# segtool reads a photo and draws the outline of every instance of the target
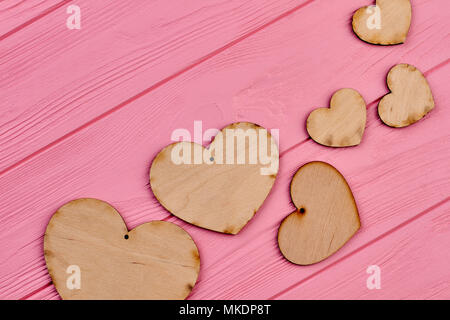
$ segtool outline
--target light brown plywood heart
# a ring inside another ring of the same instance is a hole
[[[385,45],[392,45],[404,43],[408,34],[411,22],[412,10],[410,0],[376,0],[376,6],[370,6],[362,7],[354,13],[352,25],[355,33],[361,40],[372,44]]]
[[[360,227],[359,213],[352,193],[344,177],[332,166],[323,162],[312,162],[304,165],[296,173],[291,183],[291,198],[297,210],[284,219],[280,226],[278,234],[278,242],[280,250],[286,259],[296,264],[303,265],[309,265],[322,261],[340,249],[357,231]]]
[[[367,112],[365,102],[361,95],[356,90],[350,89],[341,89],[334,94],[330,103],[330,108],[320,108],[313,111],[309,116],[307,120],[307,130],[311,138],[318,143],[326,146],[335,147],[346,147],[358,145],[361,141],[365,130]]]
[[[433,109],[435,105],[432,93],[427,81],[422,73],[413,66],[406,64],[399,64],[391,69],[387,77],[387,83],[391,93],[383,97],[378,106],[378,112],[381,119],[386,125],[399,128],[408,126],[420,120]]]
[[[154,221],[143,224],[129,232],[118,212],[106,202],[94,199],[79,199],[70,202],[63,206],[53,215],[46,229],[44,240],[44,253],[47,267],[57,291],[63,299],[113,299],[183,299],[187,297],[196,283],[200,266],[199,252],[194,242],[187,232],[174,224],[162,221]]]
[[[150,182],[153,193],[160,203],[169,211],[176,216],[192,224],[206,229],[229,234],[237,234],[254,215],[263,203],[270,191],[274,183],[278,169],[279,156],[276,141],[267,130],[257,125],[250,123],[241,122],[229,125],[218,134],[207,149],[200,145],[189,142],[181,142],[170,145],[162,150],[154,159],[150,171]]]

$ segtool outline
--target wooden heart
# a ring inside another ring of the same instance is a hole
[[[364,100],[360,94],[355,90],[351,89],[341,89],[334,94],[330,103],[330,108],[320,108],[313,111],[309,116],[307,120],[307,130],[311,138],[318,143],[326,146],[335,147],[345,147],[359,145],[365,130],[366,120],[366,105]]]
[[[303,265],[309,265],[322,261],[337,251],[353,236],[360,227],[360,223],[358,211],[353,195],[344,177],[332,166],[323,162],[312,162],[306,164],[299,169],[293,178],[291,184],[291,198],[297,210],[284,219],[280,226],[278,234],[278,242],[280,250],[286,259],[296,264]]]
[[[94,199],[79,199],[70,202],[63,206],[53,215],[46,229],[44,240],[44,253],[47,267],[57,291],[63,299],[183,299],[188,296],[195,284],[199,273],[200,261],[198,249],[188,233],[174,224],[162,221],[155,221],[143,224],[129,232],[118,212],[106,202]]]
[[[266,129],[254,124],[241,122],[229,125],[218,134],[207,149],[198,144],[187,142],[181,142],[170,145],[162,150],[154,159],[150,171],[150,182],[153,193],[160,203],[169,211],[176,216],[192,224],[206,229],[229,234],[237,234],[255,214],[262,204],[273,186],[278,170],[279,155],[277,146],[275,141]],[[240,138],[233,138],[234,134]]]
[[[406,127],[420,120],[433,109],[435,105],[432,93],[427,81],[421,72],[413,66],[406,64],[399,64],[391,69],[387,77],[387,84],[391,92],[382,98],[378,107],[378,112],[381,119],[386,125],[393,127]]]
[[[376,6],[368,6],[360,8],[353,16],[353,29],[356,35],[362,40],[371,44],[388,45],[392,45],[404,43],[408,34],[411,22],[412,10],[410,0],[376,0]]]

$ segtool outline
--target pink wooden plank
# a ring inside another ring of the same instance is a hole
[[[391,234],[381,239],[366,249],[358,252],[347,259],[287,292],[276,297],[280,299],[450,299],[450,270],[447,265],[450,260],[450,203],[448,199],[444,204],[426,213],[411,223],[396,230]],[[366,283],[369,275],[366,271],[370,265],[377,265],[381,271],[381,288],[369,290]]]
[[[0,40],[10,36],[24,28],[28,27],[40,19],[65,5],[68,5],[72,0],[16,0],[4,0],[0,2]]]
[[[441,80],[447,75],[449,64],[429,74],[429,81],[434,89],[438,108],[419,124],[403,130],[394,130],[383,126],[376,117],[373,104],[369,114],[369,124],[364,142],[360,147],[346,150],[329,150],[310,141],[287,153],[282,158],[280,174],[272,193],[264,207],[244,230],[237,237],[230,237],[199,229],[185,224],[174,218],[168,219],[186,228],[198,243],[202,257],[202,270],[199,283],[191,298],[267,298],[321,269],[324,264],[306,268],[293,266],[282,258],[276,246],[276,230],[280,221],[292,210],[287,190],[290,179],[298,166],[307,161],[324,160],[336,165],[347,177],[360,207],[363,229],[345,248],[326,262],[331,263],[388,230],[440,201],[448,194],[450,177],[448,170],[449,137],[446,129],[450,121],[442,106],[449,102],[449,94],[443,89],[446,83]],[[45,286],[49,280],[40,251],[32,246],[41,246],[41,236],[51,213],[61,204],[69,199],[84,196],[94,196],[110,201],[121,211],[129,226],[133,227],[150,219],[159,219],[169,216],[156,203],[146,188],[148,160],[153,153],[150,149],[145,150],[144,145],[147,141],[145,137],[136,137],[133,143],[123,136],[115,136],[113,154],[103,154],[100,161],[94,158],[86,159],[97,143],[101,145],[109,134],[98,135],[98,131],[87,130],[72,139],[70,144],[57,146],[58,152],[42,157],[31,167],[26,167],[7,179],[19,184],[4,195],[20,207],[4,220],[8,222],[1,234],[8,238],[11,246],[10,256],[17,252],[19,245],[36,237],[30,244],[19,250],[22,255],[8,261],[5,270],[8,276],[0,280],[6,289],[5,293],[9,298],[24,291]],[[55,176],[59,176],[66,171],[64,179],[58,179],[58,186],[53,181]],[[145,151],[149,157],[128,157]],[[32,180],[27,178],[37,174],[38,178]],[[30,274],[31,265],[36,273]],[[21,216],[14,212],[26,212]],[[53,200],[47,203],[50,194]],[[13,239],[12,235],[23,235]],[[66,164],[59,164],[63,158]],[[71,154],[71,159],[64,155]],[[67,165],[72,171],[67,172]],[[87,146],[86,141],[93,142]]]
[[[53,211],[66,200],[81,196],[96,196],[111,202],[121,210],[130,227],[151,219],[163,218],[168,216],[155,202],[146,188],[149,160],[167,142],[172,130],[180,126],[191,128],[193,119],[203,119],[205,126],[220,127],[233,120],[254,120],[260,111],[268,111],[260,118],[265,126],[282,128],[282,149],[286,150],[305,138],[302,120],[314,104],[325,105],[332,91],[329,87],[336,86],[341,82],[361,84],[360,68],[367,61],[384,56],[387,51],[374,51],[361,42],[332,51],[336,56],[355,55],[353,67],[345,58],[340,66],[331,64],[331,70],[315,69],[324,77],[311,79],[304,76],[309,74],[305,60],[315,52],[325,60],[333,58],[329,48],[318,47],[313,35],[302,40],[311,46],[311,52],[302,49],[305,43],[292,42],[304,28],[326,17],[319,3],[306,7],[291,17],[260,32],[147,95],[63,141],[59,141],[44,152],[3,175],[0,184],[5,196],[0,217],[2,224],[2,243],[9,243],[0,260],[5,266],[6,274],[1,276],[2,295],[8,297],[22,297],[48,284],[49,280],[42,260],[41,237],[47,221]],[[309,142],[307,150],[301,146],[285,154],[290,160],[283,160],[279,181],[268,203],[241,235],[232,238],[185,226],[202,245],[204,261],[201,280],[192,297],[247,297],[269,296],[284,289],[299,278],[298,268],[285,270],[285,262],[276,250],[274,231],[278,223],[291,209],[287,197],[287,186],[293,172],[303,162],[320,157],[344,168],[353,183],[361,183],[360,190],[365,190],[365,197],[360,200],[369,210],[372,226],[362,241],[373,238],[391,224],[410,217],[409,204],[421,200],[417,210],[443,198],[442,192],[448,191],[448,178],[444,169],[448,153],[448,136],[442,136],[448,123],[445,114],[438,113],[443,122],[437,122],[436,112],[426,120],[428,133],[418,125],[405,129],[411,131],[396,131],[379,125],[373,112],[371,123],[376,136],[365,135],[372,142],[353,149],[338,151],[326,149]],[[420,62],[414,55],[422,55],[422,69],[430,63],[430,68],[442,61],[442,51],[429,52],[429,43],[426,45],[409,47],[407,51],[389,51],[391,55],[371,67],[376,70],[404,58]],[[440,165],[430,174],[426,171],[413,171],[407,194],[398,194],[406,175],[405,170],[388,177],[379,174],[385,170],[392,171],[400,167],[390,167],[389,157],[397,156],[407,163],[410,169],[419,169],[422,162]],[[371,198],[373,180],[378,181],[376,187],[383,190],[385,184],[402,200],[396,203],[392,197],[387,203],[394,206],[394,215],[378,212],[378,203]],[[364,74],[367,81],[360,91],[367,90],[369,98],[376,98],[387,91],[379,74],[386,73],[388,67],[381,71]],[[448,97],[442,96],[447,70],[445,65],[430,74],[435,77],[432,85],[440,105],[448,103]],[[274,272],[273,283],[259,283],[257,288],[251,281],[261,280],[274,263],[280,266]],[[337,33],[345,43],[353,43],[353,35],[347,30],[343,38],[338,27],[342,21],[337,20],[332,23]],[[245,266],[256,255],[263,261],[267,256],[271,264],[252,265],[253,271]],[[248,287],[236,291],[233,287],[242,283]],[[322,80],[336,73],[336,77],[324,84]],[[281,102],[286,102],[278,112],[272,112]],[[292,278],[280,282],[278,277],[287,275]],[[421,39],[428,29],[420,32],[415,40]],[[320,63],[318,59],[313,61],[310,71]],[[400,132],[416,132],[413,138]],[[429,152],[433,157],[424,159],[423,152]],[[219,273],[228,274],[228,278],[217,278]],[[236,251],[237,255],[218,255]],[[222,268],[224,260],[233,262]],[[397,141],[406,143],[399,149]],[[301,95],[290,95],[300,89]],[[435,33],[430,33],[424,38],[432,38]],[[391,143],[390,148],[385,148],[384,143]],[[417,158],[417,164],[407,162]],[[427,184],[420,194],[422,183]]]
[[[24,297],[22,297],[22,299],[27,300],[59,300],[61,299],[59,295],[52,284],[49,283],[48,285],[33,292]]]
[[[76,3],[81,8],[82,30],[67,30],[66,25],[67,14],[64,6],[34,23],[32,28],[26,28],[2,41],[0,52],[0,96],[2,116],[0,122],[0,171],[10,166],[84,124],[138,95],[151,91],[180,73],[194,66],[210,56],[266,25],[295,10],[312,0],[269,0],[231,1],[213,0],[207,2],[200,0],[184,2],[182,6],[176,1],[159,0],[155,1],[142,0],[130,1],[97,1],[81,0]]]
[[[439,109],[419,125],[403,130],[393,130],[382,125],[376,116],[374,105],[369,110],[369,122],[364,142],[358,148],[331,150],[317,145],[310,140],[284,155],[280,164],[281,170],[272,194],[258,215],[237,238],[234,242],[216,241],[208,239],[207,258],[207,266],[202,269],[201,283],[191,297],[197,299],[213,298],[218,299],[267,299],[319,271],[343,257],[353,252],[375,238],[448,197],[450,185],[449,159],[450,145],[450,137],[447,129],[450,122],[444,106],[449,103],[450,95],[439,89],[439,84],[448,73],[449,65],[446,70],[439,70],[435,77],[431,74],[430,81],[435,88]],[[326,261],[309,267],[298,267],[283,259],[277,248],[276,237],[279,224],[293,209],[289,198],[288,185],[296,169],[302,164],[312,160],[322,160],[333,164],[343,173],[352,188],[360,210],[362,229],[343,249]]]
[[[88,19],[90,14],[96,14],[84,25],[90,32],[71,33],[60,23],[65,17],[64,11],[47,19],[22,35],[27,38],[13,39],[8,56],[12,59],[3,73],[8,75],[8,86],[1,97],[4,123],[0,128],[0,168],[4,169],[95,117],[114,107],[123,107],[129,104],[128,98],[139,92],[146,93],[163,75],[167,77],[186,66],[185,59],[195,61],[201,53],[207,55],[213,44],[219,46],[223,39],[215,33],[195,38],[199,43],[188,37],[183,43],[167,41],[166,33],[171,35],[170,40],[185,28],[186,19],[181,19],[182,24],[156,25],[152,34],[163,34],[144,43],[156,49],[142,57],[143,50],[138,38],[146,24],[136,30],[131,27],[149,11],[161,19],[178,8],[166,11],[156,8],[107,7],[102,10],[98,7],[82,14]],[[447,19],[445,10],[440,10],[436,3],[415,1],[415,22],[408,45],[386,48],[367,45],[356,39],[349,28],[343,28],[343,16],[350,18],[352,11],[364,3],[328,1],[306,8],[308,13],[286,23],[275,25],[264,35],[274,39],[265,49],[266,55],[260,50],[254,53],[255,43],[249,39],[247,47],[243,47],[247,58],[252,57],[256,61],[247,60],[247,73],[238,84],[208,89],[217,97],[219,93],[229,89],[228,94],[237,94],[231,90],[243,90],[235,98],[236,105],[254,103],[245,109],[233,107],[233,113],[261,120],[260,112],[272,114],[270,122],[278,118],[278,122],[289,120],[283,113],[287,107],[302,111],[295,116],[301,116],[304,112],[297,107],[299,99],[307,104],[327,103],[328,95],[320,94],[315,83],[331,74],[340,74],[329,81],[332,90],[341,85],[357,86],[359,81],[369,81],[368,75],[375,71],[379,74],[377,85],[367,89],[382,88],[387,66],[398,61],[402,57],[420,63],[421,68],[432,66],[447,56],[448,35],[440,31],[446,28]],[[236,31],[237,20],[231,21],[217,32],[231,40],[267,21],[269,17],[254,24],[246,25]],[[301,83],[298,78],[304,78],[304,64],[315,69],[306,88],[295,86],[295,95],[288,93],[283,82]],[[104,27],[115,21],[115,11],[120,11],[124,17],[120,25],[112,30]],[[203,28],[210,29],[209,22],[219,20],[213,15],[218,9],[212,5]],[[367,52],[364,60],[342,71],[362,51]],[[17,42],[28,43],[24,54],[17,55]],[[327,34],[338,33],[329,41],[323,41],[317,32]],[[265,103],[269,97],[277,107],[273,113]],[[247,90],[253,80],[263,91]],[[161,55],[165,48],[167,52],[158,59],[149,62],[151,55]],[[339,61],[328,68],[321,68],[324,62]],[[229,19],[237,19],[236,11],[228,10]],[[122,33],[131,28],[130,33],[135,37],[122,37]],[[384,66],[384,70],[373,66],[374,61]],[[295,129],[297,122],[291,122],[287,127]],[[144,13],[138,17],[133,14],[137,9]],[[326,20],[329,24],[320,25],[320,31],[316,25]],[[339,56],[331,47],[340,47]],[[267,12],[280,12],[269,6]],[[285,71],[288,63],[295,69]],[[261,70],[272,70],[266,76]],[[34,30],[38,30],[41,36],[37,38]],[[345,40],[349,47],[339,45]],[[336,14],[329,16],[327,8]],[[193,20],[198,19],[198,15],[191,15]],[[172,45],[179,49],[171,52]],[[268,90],[272,82],[278,83]],[[292,130],[291,134],[297,134],[299,130]],[[324,97],[320,102],[314,97]],[[311,51],[322,54],[311,55]],[[251,94],[250,101],[244,100]],[[105,46],[110,51],[106,55]],[[314,29],[315,33],[305,32]]]

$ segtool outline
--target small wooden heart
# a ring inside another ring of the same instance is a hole
[[[107,203],[96,199],[79,199],[70,202],[63,206],[53,215],[46,229],[44,240],[44,253],[47,267],[57,291],[63,299],[105,299],[109,300],[124,299],[183,299],[187,297],[196,283],[200,266],[200,261],[198,249],[188,233],[174,224],[162,221],[155,221],[143,224],[129,232],[119,213]]]
[[[320,108],[313,111],[309,116],[307,120],[307,130],[311,138],[318,143],[326,146],[335,147],[346,147],[358,145],[361,141],[365,130],[367,112],[365,102],[361,95],[356,90],[350,89],[341,89],[334,94],[330,103],[330,108]]]
[[[241,122],[229,125],[218,134],[207,149],[200,145],[189,142],[181,142],[170,145],[162,150],[154,159],[150,171],[150,182],[153,193],[160,203],[169,211],[176,216],[192,224],[206,229],[229,234],[237,234],[248,222],[261,206],[268,195],[274,183],[278,169],[279,154],[276,142],[266,129],[254,124]]]
[[[410,0],[376,0],[376,6],[368,6],[360,8],[353,16],[353,29],[356,35],[362,40],[371,44],[386,45],[392,45],[404,43],[408,34],[411,22],[412,10]]]
[[[278,234],[278,242],[280,250],[286,259],[296,264],[303,265],[309,265],[322,261],[340,249],[356,232],[360,227],[359,213],[352,193],[344,177],[332,166],[323,162],[312,162],[306,164],[299,169],[293,178],[291,184],[291,198],[297,210],[284,219],[280,226]]]
[[[413,66],[406,64],[399,64],[391,69],[387,77],[387,84],[391,92],[382,98],[378,107],[378,112],[381,119],[386,125],[399,128],[408,126],[420,120],[433,109],[435,105],[432,93],[427,81],[422,73]]]

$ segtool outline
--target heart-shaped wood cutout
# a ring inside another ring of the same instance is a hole
[[[276,142],[267,130],[257,125],[250,123],[241,122],[229,125],[219,132],[207,149],[198,144],[187,142],[181,142],[170,145],[162,150],[154,159],[150,171],[150,182],[153,193],[160,203],[170,212],[176,216],[192,224],[206,229],[229,234],[237,234],[254,215],[263,203],[270,191],[274,183],[278,169],[279,156]]]
[[[382,98],[378,107],[378,112],[381,119],[386,125],[399,128],[408,126],[420,120],[433,109],[435,105],[432,93],[427,81],[422,73],[413,66],[406,64],[399,64],[391,69],[387,77],[387,84],[391,92]]]
[[[286,259],[296,264],[303,265],[309,265],[322,261],[340,249],[357,231],[360,227],[360,223],[358,211],[353,195],[344,177],[332,166],[323,162],[312,162],[304,165],[296,173],[291,183],[291,198],[297,210],[284,219],[280,226],[278,234],[278,241],[280,250]]]
[[[196,282],[200,266],[199,252],[194,242],[187,232],[174,224],[162,221],[155,221],[143,224],[129,232],[118,212],[106,202],[94,199],[78,199],[65,204],[53,215],[46,229],[44,240],[44,253],[47,267],[57,291],[63,299],[105,299],[109,300],[124,299],[183,299],[188,296]]]
[[[326,146],[335,147],[346,147],[358,145],[361,142],[365,129],[367,113],[365,101],[357,91],[352,89],[341,89],[334,94],[330,103],[330,108],[320,108],[312,111],[307,120],[307,130],[311,138],[318,143]]]
[[[404,43],[408,34],[411,22],[412,10],[410,0],[377,0],[375,6],[368,6],[360,8],[353,16],[352,26],[355,33],[360,39],[371,44],[386,45],[392,45]]]

